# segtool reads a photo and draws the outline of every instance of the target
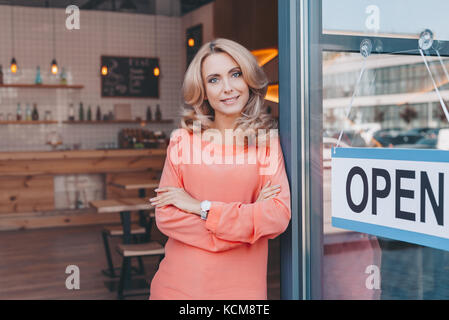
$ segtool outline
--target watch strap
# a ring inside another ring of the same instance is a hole
[[[207,219],[211,204],[210,201],[206,200],[204,200],[203,202],[202,200],[200,207],[201,205],[201,213],[200,215],[202,220],[207,220]]]

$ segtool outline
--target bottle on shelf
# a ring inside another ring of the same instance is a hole
[[[4,84],[3,83],[3,74],[2,65],[0,65],[0,85]]]
[[[155,119],[156,121],[160,121],[162,120],[162,116],[161,111],[158,103],[157,105],[155,115]]]
[[[91,121],[92,119],[92,114],[91,107],[89,104],[87,112],[87,121]]]
[[[26,105],[25,118],[26,121],[31,121],[32,119],[32,111],[30,106],[28,102]]]
[[[67,75],[64,67],[62,67],[62,70],[60,76],[60,84],[65,85],[67,84]]]
[[[37,105],[35,102],[33,105],[32,116],[32,120],[36,121],[39,120],[39,114],[37,109]]]
[[[45,112],[44,120],[49,121],[51,121],[52,120],[51,111],[48,110],[46,111]]]
[[[102,120],[100,107],[98,104],[96,112],[96,121],[100,121]]]
[[[152,121],[152,115],[151,106],[149,106],[147,107],[146,116],[146,121]]]
[[[16,120],[18,121],[22,120],[22,113],[20,103],[18,103],[16,111]]]
[[[68,120],[71,121],[75,121],[75,112],[73,103],[70,103],[69,108],[68,115],[69,113]]]
[[[35,80],[35,84],[42,84],[42,79],[40,71],[40,67],[38,65],[37,67]]]
[[[80,103],[79,112],[79,121],[84,121],[84,111],[82,102]]]

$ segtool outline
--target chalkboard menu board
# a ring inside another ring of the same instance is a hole
[[[159,63],[157,58],[127,57],[123,57],[101,56],[101,64],[108,67],[108,74],[105,76],[101,76],[101,93],[102,97],[125,97],[148,98],[159,98],[159,77],[154,76],[153,70]]]

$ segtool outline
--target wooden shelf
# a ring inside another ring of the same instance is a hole
[[[119,120],[107,121],[63,121],[64,124],[80,124],[84,125],[95,124],[139,124],[146,125],[154,123],[160,124],[167,123],[172,123],[173,121],[172,119],[168,120],[154,121],[149,122],[145,121]],[[0,125],[27,125],[50,124],[57,124],[59,121],[51,120],[42,120],[32,121],[34,120],[28,121],[24,120],[18,121],[15,120],[11,121],[0,121]]]
[[[55,124],[59,123],[57,121],[49,120],[44,120],[38,121],[40,120],[32,121],[34,120],[28,121],[23,120],[19,121],[0,121],[0,125],[11,125],[9,124],[16,125],[28,125],[47,124]]]
[[[173,119],[162,119],[164,120],[157,121],[155,120],[151,121],[147,121],[127,120],[118,120],[98,121],[94,120],[90,121],[63,121],[63,123],[68,124],[141,124],[145,125],[150,124],[154,124],[173,123]]]
[[[53,84],[22,84],[16,83],[18,84],[0,84],[0,88],[23,88],[44,89],[80,89],[84,88],[84,85],[73,85]]]
[[[0,175],[17,169],[17,167],[2,166],[1,161],[20,161],[24,160],[29,161],[52,160],[95,160],[108,158],[115,159],[126,157],[145,158],[149,157],[166,156],[166,148],[159,148],[157,149],[119,149],[97,150],[71,150],[39,151],[12,151],[0,152]],[[102,166],[100,163],[92,162],[93,169],[98,169]],[[127,166],[120,168],[127,172],[126,167],[133,165],[139,166],[139,163],[129,163]],[[76,169],[84,170],[85,166],[76,167]],[[21,167],[21,169],[28,169],[25,167]]]

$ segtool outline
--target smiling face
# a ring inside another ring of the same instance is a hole
[[[234,59],[226,53],[214,53],[203,60],[202,69],[202,73],[203,81],[206,93],[206,98],[211,106],[215,111],[215,116],[236,117],[240,116],[241,112],[248,101],[249,97],[249,88],[246,82],[243,78],[241,69]]]

